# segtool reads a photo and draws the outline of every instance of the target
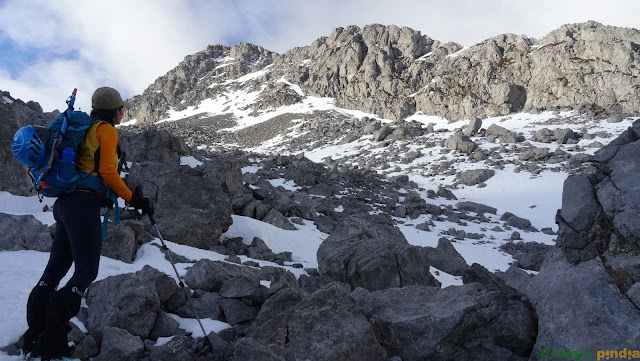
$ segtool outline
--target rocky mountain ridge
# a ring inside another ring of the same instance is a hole
[[[375,24],[363,27],[351,26],[335,29],[331,36],[318,38],[311,45],[292,49],[283,54],[274,53],[257,45],[242,43],[231,47],[211,46],[201,52],[191,55],[132,100],[135,107],[129,115],[142,123],[154,122],[169,117],[168,111],[197,107],[206,99],[223,99],[228,92],[240,90],[256,94],[256,102],[244,104],[246,109],[255,113],[270,108],[298,103],[306,96],[335,98],[338,106],[357,109],[389,119],[401,120],[417,112],[454,120],[504,115],[519,111],[536,112],[544,110],[577,109],[594,114],[636,115],[640,106],[640,30],[615,27],[590,22],[564,25],[540,39],[510,34],[498,35],[465,49],[459,44],[436,41],[410,28]],[[298,86],[301,92],[296,91],[291,85]]]

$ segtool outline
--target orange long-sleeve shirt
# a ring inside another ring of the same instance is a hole
[[[99,122],[90,127],[85,137],[83,147],[81,147],[78,162],[78,171],[85,173],[89,173],[100,176],[115,193],[129,203],[131,201],[132,193],[121,178],[118,172],[118,157],[117,153],[118,135],[116,128],[112,125],[106,122]],[[99,150],[99,167],[95,173],[95,153]]]
[[[110,124],[104,122],[99,124],[96,130],[96,137],[100,146],[100,155],[99,170],[100,176],[107,184],[118,196],[128,202],[131,202],[132,192],[125,184],[117,170],[118,161],[117,156],[117,147],[119,138],[116,128]]]

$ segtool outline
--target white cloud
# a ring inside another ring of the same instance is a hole
[[[330,35],[334,27],[377,23],[411,27],[436,40],[457,42],[469,46],[492,36],[504,33],[524,34],[539,38],[563,24],[593,20],[609,25],[632,27],[637,23],[636,14],[640,12],[640,2],[633,0],[610,0],[605,4],[600,1],[548,0],[423,1],[417,0],[327,0],[320,2],[285,0],[210,1],[206,0],[136,0],[85,1],[5,0],[0,11],[0,39],[10,39],[22,46],[39,49],[45,53],[78,54],[72,60],[41,59],[16,75],[0,71],[0,88],[24,100],[37,100],[48,110],[61,107],[60,102],[74,86],[81,91],[78,102],[88,108],[90,96],[95,88],[106,85],[116,87],[126,96],[139,94],[159,77],[174,67],[186,56],[202,50],[211,44],[233,45],[241,41],[247,41],[281,53],[294,47],[309,45],[318,37]],[[1,54],[2,61],[11,61],[11,54]]]

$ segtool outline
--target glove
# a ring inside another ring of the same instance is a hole
[[[129,203],[130,206],[136,209],[140,209],[143,215],[148,214],[154,215],[154,207],[153,203],[149,197],[142,196],[140,191],[139,193],[139,188],[136,188],[136,191],[133,193],[131,201]]]

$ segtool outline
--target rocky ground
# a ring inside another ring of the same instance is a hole
[[[303,155],[266,155],[229,150],[224,155],[189,149],[186,142],[162,129],[151,128],[140,132],[123,133],[123,143],[136,160],[128,171],[128,182],[139,184],[157,201],[157,216],[165,237],[176,242],[225,254],[226,261],[196,261],[184,276],[201,315],[229,323],[233,328],[209,336],[216,349],[207,351],[203,339],[184,335],[167,314],[194,317],[182,293],[168,276],[150,268],[97,282],[87,293],[87,307],[80,316],[89,332],[73,331],[76,358],[99,354],[96,359],[127,357],[158,360],[175,353],[186,359],[212,358],[242,360],[299,358],[311,352],[319,359],[362,358],[415,360],[428,358],[531,359],[546,345],[560,340],[568,344],[595,337],[592,333],[568,334],[554,326],[554,315],[567,310],[554,307],[558,300],[531,293],[537,287],[561,287],[567,280],[541,281],[553,272],[573,274],[572,260],[601,275],[587,282],[578,272],[579,281],[594,288],[593,282],[607,283],[607,270],[596,261],[605,258],[610,266],[627,276],[614,284],[619,291],[602,296],[619,308],[611,317],[636,317],[632,302],[636,277],[624,260],[627,250],[634,253],[633,231],[625,221],[607,220],[595,207],[590,211],[603,219],[599,231],[612,229],[623,238],[591,248],[589,240],[579,242],[562,227],[578,210],[568,200],[563,206],[559,248],[535,242],[512,242],[538,233],[556,239],[554,229],[535,229],[529,220],[507,212],[500,214],[490,205],[456,199],[456,184],[434,190],[421,189],[405,175],[388,177],[356,164],[326,159],[326,165],[312,162]],[[258,219],[284,229],[295,229],[297,222],[313,221],[318,229],[329,235],[318,250],[318,266],[298,277],[286,270],[305,266],[292,261],[291,253],[274,253],[259,239],[221,239],[234,214]],[[432,130],[428,127],[387,125],[371,119],[353,120],[354,134],[369,138],[372,128],[379,147],[402,147],[401,141],[441,134],[438,153],[468,159],[463,143],[470,143],[464,132]],[[149,225],[134,219],[112,229],[103,254],[130,263],[141,245],[152,240]],[[470,265],[453,245],[460,242],[489,243],[514,256],[515,262],[507,271],[495,274],[478,264]],[[506,139],[485,160],[495,161],[494,152],[506,159],[514,147],[526,142],[528,137],[546,137],[556,147],[565,146],[552,131],[521,135],[488,128],[470,136]],[[398,227],[409,224],[438,242],[431,247],[412,246]],[[45,249],[47,240],[15,244],[16,239],[31,240],[31,236],[19,233],[3,237],[4,249]],[[490,175],[454,171],[455,183],[475,186],[490,179]],[[603,315],[601,321],[630,343],[635,337]],[[576,290],[565,297],[584,297],[588,307],[599,307],[598,299]],[[442,273],[457,277],[459,285],[440,289]],[[184,155],[201,160],[199,167],[177,167]],[[526,171],[544,169],[553,155],[545,155]],[[126,297],[130,306],[116,311],[106,306]],[[28,217],[3,215],[3,222],[28,223]],[[293,190],[270,183],[278,179],[290,180],[297,187]],[[173,335],[172,342],[156,347],[153,340]],[[614,153],[610,145],[600,153],[606,162]],[[467,226],[480,224],[485,232],[466,232]],[[561,158],[559,171],[566,171],[571,157]],[[410,134],[388,143],[384,140],[394,134]],[[480,160],[489,171],[501,165]],[[306,144],[298,136],[285,145]],[[575,132],[565,139],[570,143],[579,140]],[[416,321],[409,325],[404,321],[406,312]],[[612,144],[630,141],[630,136],[622,136]],[[276,266],[257,267],[265,259]],[[541,272],[533,278],[521,269]],[[179,262],[193,262],[174,253]],[[523,151],[510,155],[513,163]],[[600,167],[591,169],[595,181]],[[614,159],[610,166],[629,161]],[[43,225],[39,235],[50,234]],[[571,232],[584,233],[572,225]],[[242,263],[238,255],[250,257]],[[583,172],[574,179],[586,179]]]

